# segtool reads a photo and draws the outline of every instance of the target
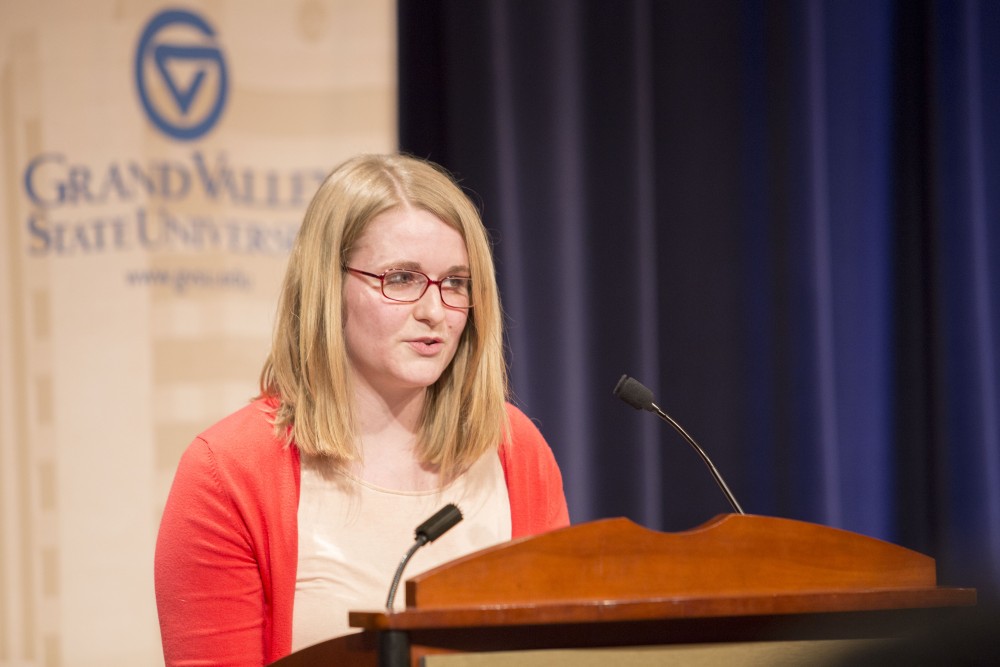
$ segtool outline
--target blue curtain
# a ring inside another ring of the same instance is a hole
[[[538,422],[563,468],[573,521],[620,515],[659,530],[685,530],[730,509],[697,457],[665,424],[616,400],[610,392],[623,372],[653,388],[659,404],[703,444],[748,513],[790,517],[841,527],[914,548],[937,558],[942,584],[978,586],[986,597],[1000,588],[1000,89],[1000,4],[991,0],[942,1],[578,0],[491,1],[399,0],[400,147],[452,169],[478,201],[496,242],[515,399]]]

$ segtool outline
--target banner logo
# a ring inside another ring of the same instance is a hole
[[[176,140],[194,140],[206,134],[218,122],[226,102],[228,87],[227,69],[223,54],[216,41],[216,32],[202,17],[188,11],[171,9],[157,14],[145,27],[136,50],[135,73],[137,90],[147,116],[160,131]]]

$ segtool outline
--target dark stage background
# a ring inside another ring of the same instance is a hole
[[[700,460],[667,425],[616,400],[610,391],[624,372],[654,389],[658,403],[703,444],[748,513],[800,518],[887,539],[937,557],[940,582],[996,592],[1000,578],[1000,229],[1000,2],[884,1],[773,2],[724,0],[495,1],[399,0],[400,147],[448,167],[474,193],[495,236],[516,401],[537,420],[561,463],[574,522],[619,515],[659,530],[685,530],[730,509]]]

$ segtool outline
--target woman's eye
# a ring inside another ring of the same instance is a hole
[[[449,277],[442,280],[442,287],[447,290],[462,293],[469,293],[470,287],[471,279],[463,277]]]
[[[415,273],[407,271],[393,271],[386,274],[384,280],[385,283],[391,285],[404,286],[418,282],[419,276]]]

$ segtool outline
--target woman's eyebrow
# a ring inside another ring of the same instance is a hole
[[[393,269],[410,270],[424,272],[425,270],[420,262],[401,260],[400,261],[388,262],[381,264],[389,269]],[[470,268],[466,265],[453,265],[444,271],[441,274],[445,276],[465,273],[470,273]]]

